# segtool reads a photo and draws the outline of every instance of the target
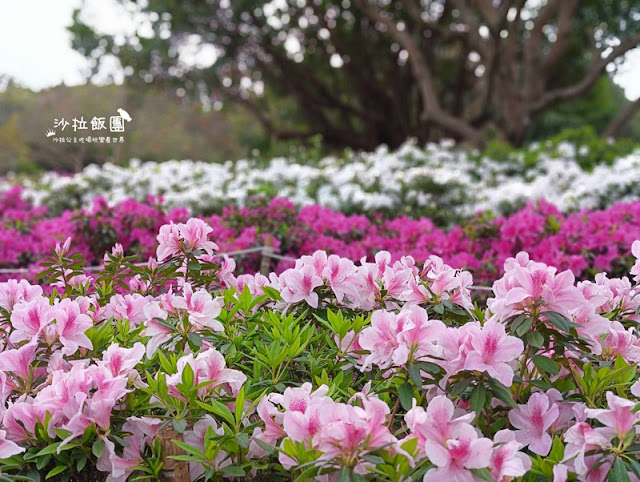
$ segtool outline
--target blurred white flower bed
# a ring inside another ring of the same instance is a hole
[[[25,197],[40,205],[71,207],[88,206],[96,196],[102,196],[113,204],[130,197],[141,201],[150,196],[162,196],[167,207],[187,207],[194,212],[210,212],[230,203],[242,205],[254,194],[285,197],[300,205],[319,204],[346,212],[367,212],[381,210],[416,214],[446,206],[458,215],[465,216],[478,211],[495,211],[524,201],[543,198],[564,210],[603,207],[620,201],[640,198],[640,149],[627,156],[617,158],[612,165],[599,165],[591,172],[584,171],[576,160],[577,153],[573,144],[561,143],[547,153],[541,149],[534,167],[526,168],[523,154],[514,154],[509,162],[497,162],[472,152],[456,149],[451,143],[431,144],[422,148],[410,142],[391,153],[384,147],[368,154],[348,154],[341,158],[327,157],[311,166],[298,159],[276,158],[267,163],[249,160],[228,161],[222,164],[186,160],[157,163],[132,160],[128,167],[106,164],[102,166],[91,165],[76,175],[66,176],[51,172],[34,179],[22,180]],[[0,181],[0,192],[16,181],[10,177]]]

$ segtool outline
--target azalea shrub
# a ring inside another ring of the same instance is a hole
[[[434,253],[451,266],[472,271],[476,285],[489,285],[502,274],[505,260],[524,250],[537,260],[562,270],[570,269],[579,280],[592,279],[603,270],[616,277],[626,274],[631,266],[629,247],[635,239],[640,239],[640,202],[620,203],[603,210],[586,210],[566,214],[547,202],[531,203],[509,216],[495,217],[488,213],[480,214],[466,222],[447,230],[439,229],[431,219],[400,217],[388,219],[375,216],[347,215],[316,204],[298,209],[290,200],[256,198],[246,207],[227,206],[222,214],[201,218],[213,228],[212,235],[223,252],[271,246],[276,253],[294,259],[322,250],[356,261],[365,257],[371,262],[378,251],[389,251],[394,262],[409,254],[419,263],[423,263]],[[158,199],[150,199],[143,203],[130,199],[111,206],[103,198],[95,198],[91,208],[54,216],[44,208],[35,206],[23,199],[21,188],[15,187],[0,198],[0,269],[31,268],[30,279],[34,280],[40,269],[39,259],[48,254],[50,247],[71,237],[73,253],[82,254],[90,265],[97,266],[115,243],[121,244],[127,256],[134,255],[143,262],[156,251],[156,234],[163,224],[184,222],[191,216],[186,208],[165,209]],[[254,252],[235,257],[237,272],[252,273],[260,269],[261,255]],[[290,259],[272,263],[272,268],[278,273],[295,265]]]
[[[639,382],[640,341],[635,330],[640,319],[640,240],[629,246],[636,260],[626,277],[614,278],[599,272],[592,281],[577,281],[570,270],[560,271],[521,252],[505,261],[503,274],[494,281],[492,295],[482,304],[472,301],[473,274],[451,267],[434,254],[420,264],[409,254],[396,260],[385,250],[359,262],[322,251],[298,258],[294,266],[277,274],[235,274],[235,261],[220,255],[213,227],[196,218],[160,226],[155,254],[141,267],[117,243],[105,257],[102,269],[87,277],[82,253],[74,253],[71,238],[58,244],[42,264],[41,285],[13,279],[0,284],[0,466],[3,480],[123,481],[128,480],[388,480],[464,481],[483,480],[639,480]]]

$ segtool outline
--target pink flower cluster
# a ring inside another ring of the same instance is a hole
[[[396,474],[399,480],[507,481],[526,476],[556,480],[604,481],[611,471],[637,481],[640,429],[638,364],[640,360],[640,241],[629,242],[636,264],[628,263],[633,279],[597,273],[591,281],[577,281],[571,269],[560,270],[521,252],[505,260],[491,296],[482,306],[471,302],[472,273],[452,267],[435,254],[419,262],[411,255],[396,257],[386,250],[357,262],[319,249],[299,258],[292,267],[268,275],[234,274],[234,260],[216,257],[215,229],[198,218],[160,226],[156,256],[142,269],[127,262],[123,248],[117,245],[105,259],[105,269],[94,277],[76,275],[73,240],[55,247],[49,264],[59,271],[54,290],[17,279],[0,283],[0,467],[4,472],[39,462],[50,470],[58,458],[38,459],[44,448],[62,460],[67,452],[83,458],[114,482],[160,467],[159,431],[169,428],[182,435],[178,445],[187,451],[178,461],[188,464],[191,477],[272,476],[290,473],[303,479],[335,480],[339,473],[370,478]]]
[[[257,408],[259,417],[265,423],[265,428],[256,428],[253,434],[253,441],[249,452],[250,456],[262,456],[265,452],[254,440],[273,445],[283,439],[304,445],[308,449],[314,449],[321,453],[318,460],[330,467],[352,466],[356,474],[366,474],[373,465],[366,460],[366,455],[382,449],[395,451],[398,441],[390,432],[386,424],[390,411],[388,405],[376,397],[361,393],[351,399],[349,403],[337,403],[327,396],[328,387],[324,385],[313,391],[310,383],[304,383],[301,387],[287,388],[283,394],[273,393],[262,399]],[[300,462],[281,452],[278,460],[287,469],[296,466]],[[356,401],[360,402],[361,406],[355,405]]]

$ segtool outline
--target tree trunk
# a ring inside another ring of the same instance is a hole
[[[632,102],[617,115],[611,122],[603,132],[602,137],[608,138],[617,136],[620,130],[625,124],[631,120],[638,110],[640,110],[640,98],[639,98]]]
[[[172,442],[175,440],[182,441],[182,435],[177,432],[170,425],[159,430],[158,435],[161,442],[163,466],[163,476],[165,480],[175,482],[189,482],[190,478],[188,462],[176,460],[168,457],[179,455],[186,455],[177,445]]]

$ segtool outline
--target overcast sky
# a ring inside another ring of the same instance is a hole
[[[72,10],[81,4],[83,0],[0,0],[2,15],[0,15],[0,74],[8,74],[22,84],[33,89],[40,89],[55,85],[61,82],[71,85],[82,83],[88,70],[88,62],[84,57],[72,49],[70,43],[70,35],[64,28],[71,23]],[[636,49],[630,53],[621,73],[614,79],[624,88],[628,99],[640,98],[640,51]],[[87,0],[89,13],[104,31],[121,28],[123,19],[113,7],[111,0]]]

